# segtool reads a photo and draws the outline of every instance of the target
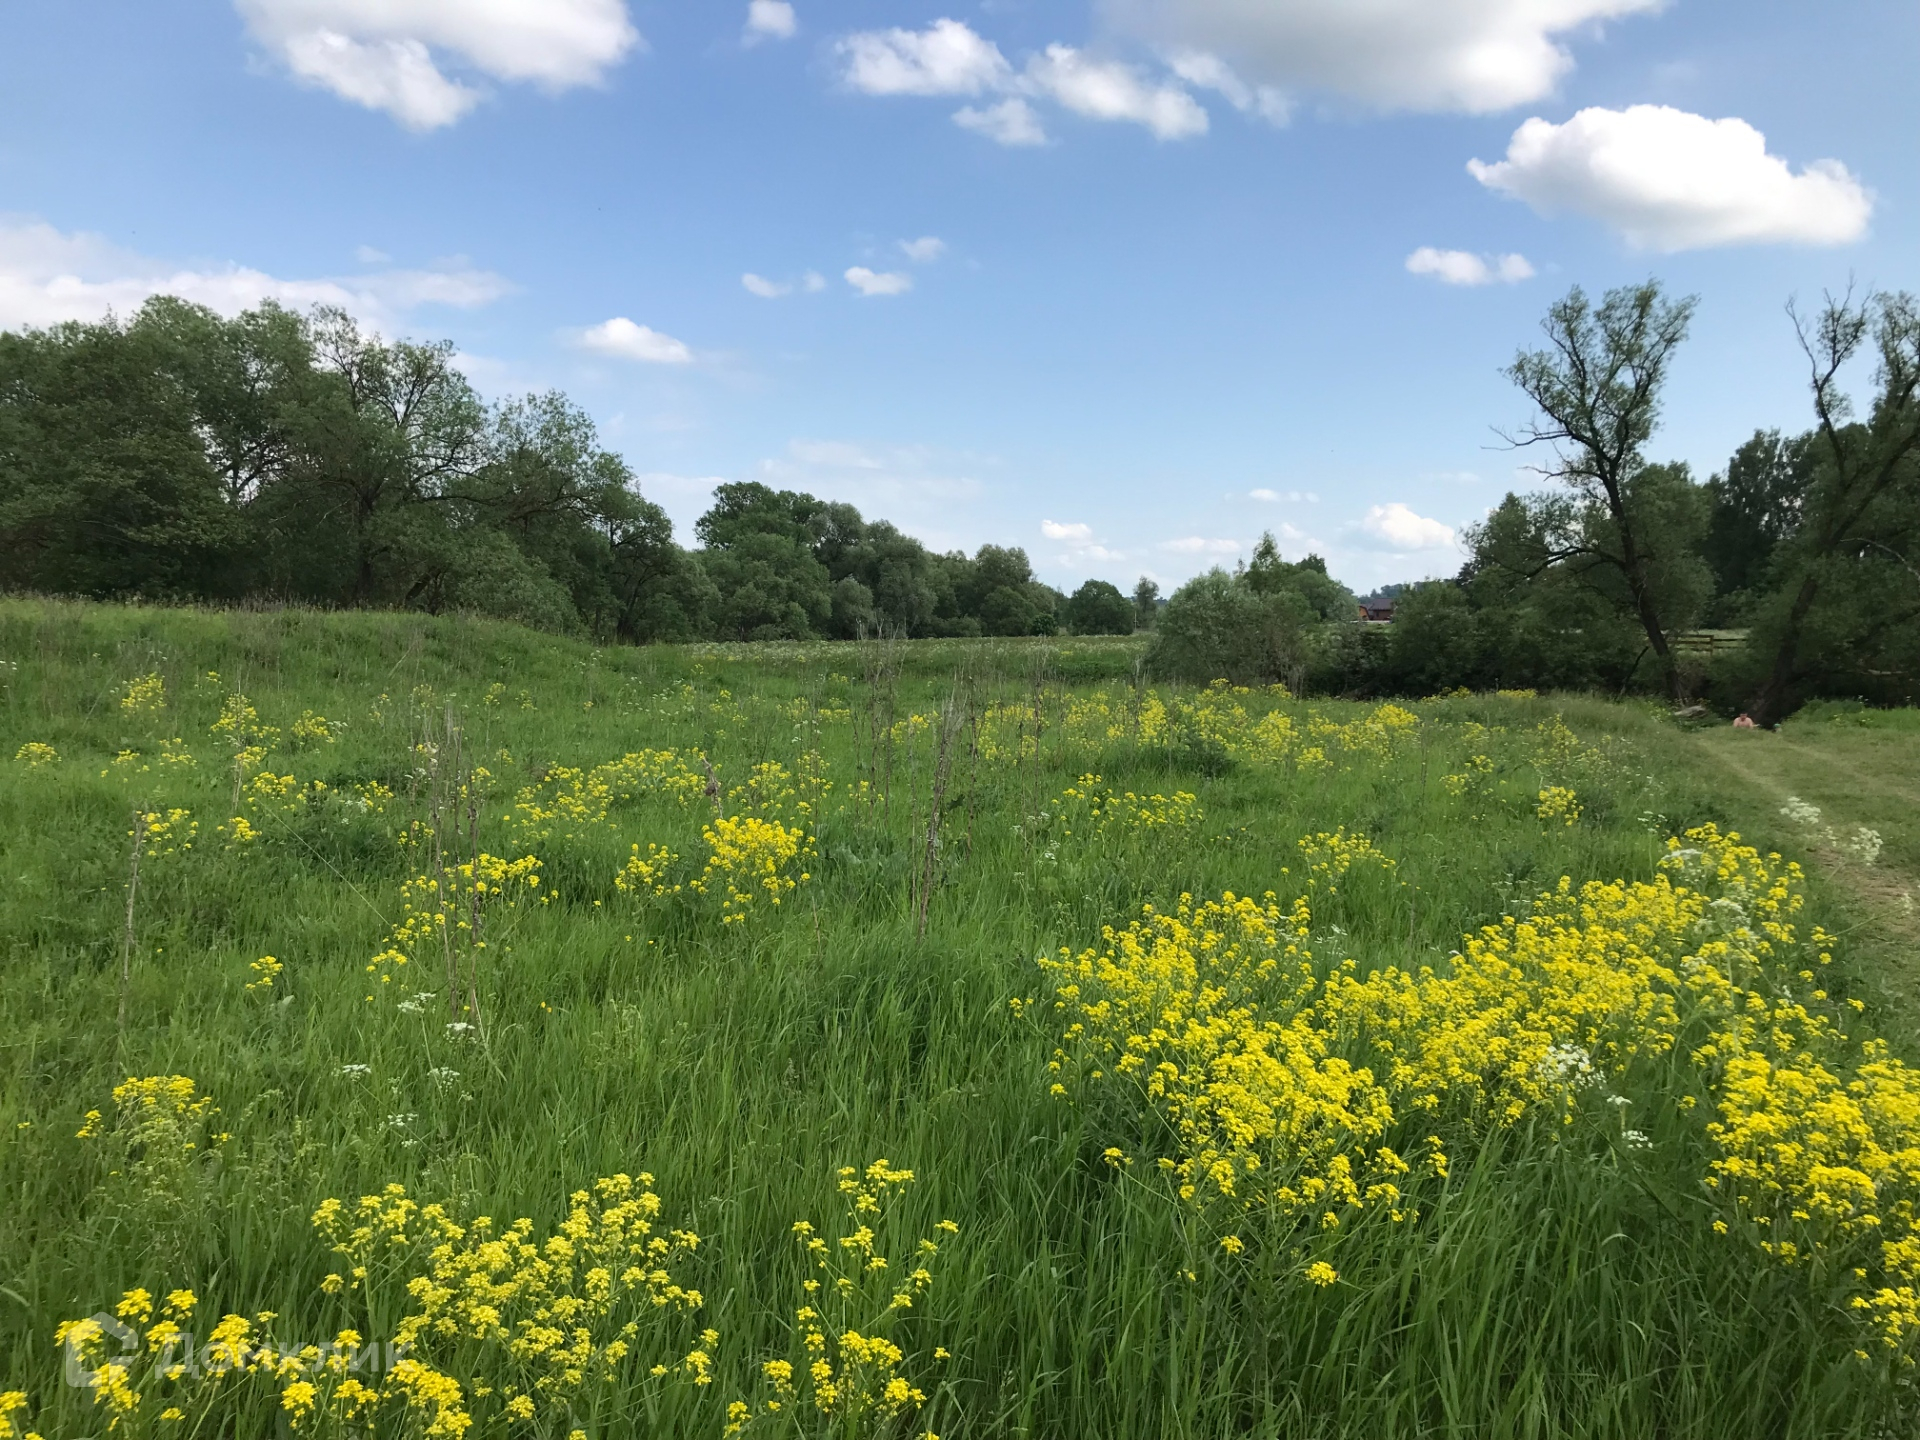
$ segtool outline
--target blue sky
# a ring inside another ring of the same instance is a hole
[[[1702,301],[1653,451],[1710,472],[1755,427],[1805,424],[1804,370],[1782,305],[1848,284],[1920,289],[1918,3],[1868,0],[1823,7],[1768,0],[991,0],[987,3],[735,0],[213,0],[133,6],[96,0],[8,0],[0,6],[0,326],[92,317],[170,289],[230,310],[265,297],[344,303],[387,334],[451,339],[486,394],[559,387],[587,407],[688,539],[713,482],[748,477],[850,501],[943,547],[1023,544],[1046,580],[1178,581],[1276,531],[1289,557],[1315,548],[1356,588],[1457,569],[1455,535],[1525,477],[1492,433],[1528,413],[1500,371],[1556,296],[1656,277]]]

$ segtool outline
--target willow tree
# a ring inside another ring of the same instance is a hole
[[[1674,700],[1683,699],[1683,682],[1670,639],[1691,620],[1700,587],[1686,581],[1696,567],[1699,525],[1677,524],[1672,467],[1649,466],[1644,451],[1659,421],[1661,395],[1674,352],[1686,338],[1696,299],[1667,300],[1656,280],[1609,291],[1596,308],[1578,286],[1551,307],[1542,324],[1548,347],[1519,353],[1506,374],[1537,406],[1538,416],[1508,441],[1518,446],[1546,446],[1554,457],[1537,471],[1572,492],[1581,523],[1567,527],[1565,541],[1542,565],[1580,563],[1617,579],[1618,603],[1635,618],[1661,671],[1664,686]]]

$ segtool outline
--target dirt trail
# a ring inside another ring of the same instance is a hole
[[[1808,845],[1809,856],[1827,878],[1854,893],[1868,916],[1896,942],[1920,949],[1920,878],[1898,866],[1883,862],[1870,867],[1850,862],[1830,847],[1816,843]],[[1795,761],[1815,761],[1822,768],[1852,777],[1856,772],[1845,763],[1808,745],[1782,740],[1777,744],[1727,744],[1725,738],[1706,733],[1697,737],[1696,750],[1716,766],[1732,774],[1747,788],[1769,798],[1776,807],[1798,792],[1780,762],[1790,757]],[[1822,810],[1840,829],[1870,824],[1870,817],[1847,813],[1828,796],[1822,796]],[[1907,804],[1920,804],[1910,790],[1880,776],[1875,782],[1878,792]],[[1907,983],[1920,982],[1920,966]]]
[[[1845,761],[1826,753],[1814,745],[1789,739],[1782,739],[1776,742],[1797,759],[1813,762],[1825,770],[1848,776],[1854,775],[1854,768]],[[1876,786],[1883,793],[1911,805],[1920,806],[1920,793],[1896,783],[1884,775],[1876,778]],[[1732,755],[1723,753],[1722,757],[1732,764]]]

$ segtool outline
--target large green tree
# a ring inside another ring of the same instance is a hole
[[[1771,591],[1757,607],[1749,651],[1762,664],[1751,685],[1750,714],[1767,725],[1790,713],[1810,690],[1843,679],[1910,697],[1915,682],[1913,632],[1920,623],[1920,305],[1908,294],[1874,293],[1861,300],[1831,297],[1811,323],[1795,322],[1808,363],[1816,426],[1810,439],[1811,469],[1794,528],[1782,537],[1770,561]],[[1857,418],[1840,378],[1847,367],[1867,352],[1877,360],[1874,398],[1864,418]]]
[[[1713,505],[1702,553],[1712,571],[1717,595],[1716,604],[1722,618],[1737,619],[1756,588],[1763,584],[1776,547],[1798,527],[1815,460],[1815,436],[1783,437],[1778,429],[1757,432],[1733,454],[1725,471],[1714,475],[1706,484]]]
[[[704,547],[703,562],[718,591],[716,618],[721,634],[738,640],[803,639],[826,632],[833,613],[832,576],[815,552],[830,528],[826,507],[812,496],[790,491],[777,491],[757,482],[733,482],[717,487],[713,507],[697,522],[696,531]]]
[[[96,324],[69,324],[38,332],[0,334],[0,581],[2,585],[92,596],[215,597],[234,592],[245,534],[201,433],[190,377],[182,372],[180,347],[160,326],[109,320]]]
[[[1136,621],[1136,610],[1133,602],[1111,583],[1091,578],[1082,584],[1067,601],[1063,614],[1066,627],[1071,633],[1081,635],[1123,635],[1133,633]]]
[[[1520,352],[1506,373],[1537,407],[1538,417],[1511,439],[1521,446],[1547,446],[1553,458],[1540,471],[1576,496],[1583,512],[1579,524],[1562,531],[1567,544],[1549,562],[1582,556],[1618,575],[1620,602],[1637,619],[1670,696],[1681,699],[1684,682],[1670,639],[1696,617],[1675,606],[1683,595],[1697,595],[1700,586],[1676,583],[1689,566],[1688,548],[1698,544],[1698,526],[1675,533],[1667,524],[1677,503],[1670,476],[1648,480],[1645,450],[1659,420],[1661,394],[1675,350],[1685,339],[1696,302],[1691,298],[1669,301],[1656,281],[1609,291],[1595,307],[1578,286],[1551,307],[1543,322],[1547,348]]]

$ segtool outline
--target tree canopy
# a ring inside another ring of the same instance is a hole
[[[1067,597],[1036,579],[1024,551],[987,544],[974,555],[936,553],[884,520],[867,521],[853,506],[747,481],[719,486],[689,550],[583,410],[557,392],[486,404],[459,369],[452,347],[369,336],[344,312],[322,308],[304,315],[270,304],[232,318],[164,296],[127,318],[0,335],[0,587],[101,597],[228,601],[250,597],[330,605],[473,610],[549,629],[623,641],[1052,633],[1064,624]],[[1109,604],[1090,626],[1111,633],[1118,611]]]

